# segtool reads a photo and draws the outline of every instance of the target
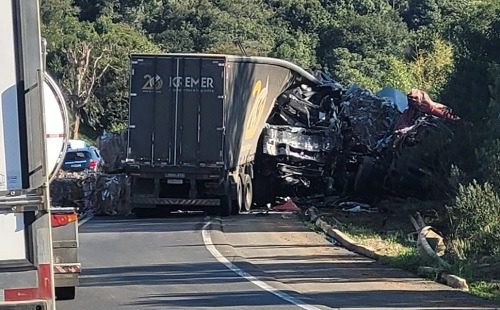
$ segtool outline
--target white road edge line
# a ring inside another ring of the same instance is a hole
[[[298,299],[286,293],[274,288],[268,284],[260,280],[248,273],[242,270],[232,263],[218,251],[212,241],[208,227],[213,223],[209,221],[204,224],[202,231],[202,235],[205,246],[210,253],[221,263],[229,269],[241,277],[245,279],[264,290],[268,292],[273,294],[281,299],[286,301],[303,309],[308,310],[322,310],[314,306],[309,305]]]
[[[93,215],[89,215],[89,216],[84,217],[84,219],[79,221],[78,226],[81,226],[90,220],[94,217]]]

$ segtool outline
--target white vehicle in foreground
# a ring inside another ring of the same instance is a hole
[[[43,72],[40,31],[39,3],[35,0],[0,1],[0,46],[0,64],[2,71],[0,78],[0,237],[0,309],[34,309],[38,310],[55,309],[53,261],[50,204],[48,197],[48,177],[51,171],[47,165],[47,161],[43,95]]]

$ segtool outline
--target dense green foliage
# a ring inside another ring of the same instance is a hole
[[[69,78],[67,51],[86,42],[94,47],[90,57],[98,57],[104,49],[107,59],[100,60],[100,67],[111,63],[109,74],[100,81],[92,93],[92,104],[78,112],[85,115],[86,123],[97,130],[112,127],[124,117],[100,113],[110,108],[114,111],[123,110],[120,97],[126,93],[126,54],[133,51],[198,52],[242,53],[236,43],[240,42],[248,54],[273,56],[288,59],[310,69],[321,67],[328,70],[338,79],[346,83],[356,83],[375,89],[392,84],[405,89],[421,87],[437,96],[441,95],[468,118],[475,121],[483,119],[488,105],[488,86],[492,77],[487,74],[499,60],[500,5],[494,0],[467,1],[463,0],[358,0],[354,1],[300,0],[185,0],[42,0],[43,35],[50,41],[49,68],[60,80]],[[98,89],[109,83],[117,84],[104,91]],[[111,91],[115,101],[109,105]],[[118,119],[109,122],[110,117]]]
[[[460,186],[455,205],[450,210],[451,221],[453,232],[451,248],[457,256],[463,259],[472,259],[479,260],[486,256],[500,257],[500,216],[500,198],[495,192],[490,184],[486,183],[482,186],[474,181],[466,186]]]
[[[60,80],[70,105],[71,116],[74,124],[78,124],[81,118],[84,124],[83,130],[99,131],[103,129],[111,130],[123,127],[127,111],[128,54],[132,52],[159,52],[159,48],[137,29],[123,22],[114,22],[112,16],[105,14],[96,17],[92,20],[83,20],[80,15],[84,12],[70,0],[44,0],[41,7],[42,33],[48,43],[48,55],[47,59],[48,71]],[[75,131],[80,127],[77,125]]]
[[[71,104],[72,116],[76,125],[81,118],[83,123],[81,131],[97,135],[103,130],[115,130],[123,128],[127,113],[128,54],[132,52],[200,52],[263,55],[287,59],[311,70],[319,68],[329,71],[336,79],[347,84],[356,83],[376,91],[385,86],[395,86],[406,91],[414,87],[421,88],[431,93],[433,97],[453,107],[463,120],[458,127],[455,145],[456,163],[469,177],[484,181],[491,180],[491,171],[498,171],[498,142],[493,142],[500,138],[500,1],[493,0],[212,0],[41,0],[42,31],[49,44],[48,66],[51,73],[60,81]]]

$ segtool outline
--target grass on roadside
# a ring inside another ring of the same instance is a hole
[[[470,282],[470,288],[472,293],[483,298],[499,301],[500,301],[500,282],[494,282],[480,281]]]
[[[350,224],[342,228],[342,231],[352,239],[361,245],[369,247],[376,251],[376,253],[383,256],[381,261],[392,266],[416,272],[418,267],[423,265],[428,266],[437,267],[431,259],[422,256],[417,250],[415,245],[405,240],[401,233],[397,233],[381,234],[373,231],[365,227],[360,227]]]
[[[443,271],[435,261],[428,257],[421,255],[417,248],[415,243],[408,241],[405,234],[400,232],[382,233],[376,232],[368,227],[361,227],[351,223],[342,227],[341,230],[353,240],[362,245],[367,246],[375,250],[377,254],[382,255],[381,262],[394,267],[407,270],[416,273],[419,266],[427,266],[436,268],[436,270]],[[460,262],[462,263],[454,263],[448,272],[465,278],[469,285],[470,293],[485,298],[497,301],[500,301],[500,282],[491,281],[478,274],[473,266]],[[438,275],[437,271],[435,275],[431,280],[436,280]]]

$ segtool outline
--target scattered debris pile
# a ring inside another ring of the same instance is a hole
[[[95,195],[96,205],[96,214],[101,215],[127,215],[131,213],[130,204],[130,179],[124,174],[103,174],[97,179]]]
[[[50,184],[51,206],[70,207],[77,208],[79,214],[95,213],[96,203],[94,196],[98,175],[96,173],[84,172],[68,172],[61,170],[58,175]]]
[[[444,151],[449,144],[453,135],[450,125],[451,121],[460,119],[447,107],[432,101],[426,92],[414,90],[406,96],[399,92],[398,96],[377,96],[370,91],[356,86],[346,88],[320,71],[316,75],[321,84],[312,86],[306,85],[295,85],[283,93],[277,100],[277,104],[267,123],[262,135],[260,148],[262,149],[256,161],[256,171],[270,181],[268,188],[277,181],[281,185],[277,190],[280,194],[309,195],[314,192],[347,194],[360,193],[364,194],[389,192],[401,195],[422,195],[423,192],[430,195],[446,189],[449,164]],[[395,89],[384,89],[385,93],[398,93]]]
[[[108,173],[117,172],[121,171],[122,167],[122,162],[126,157],[126,131],[119,133],[110,133],[105,131],[102,136],[99,137],[97,142],[100,153],[104,161],[103,170]]]
[[[129,178],[124,174],[99,174],[85,171],[83,172],[67,172],[61,171],[58,178],[54,179],[50,185],[51,201],[52,205],[66,207],[74,207],[78,209],[79,214],[112,215],[126,215],[130,213],[129,204],[130,189]]]

